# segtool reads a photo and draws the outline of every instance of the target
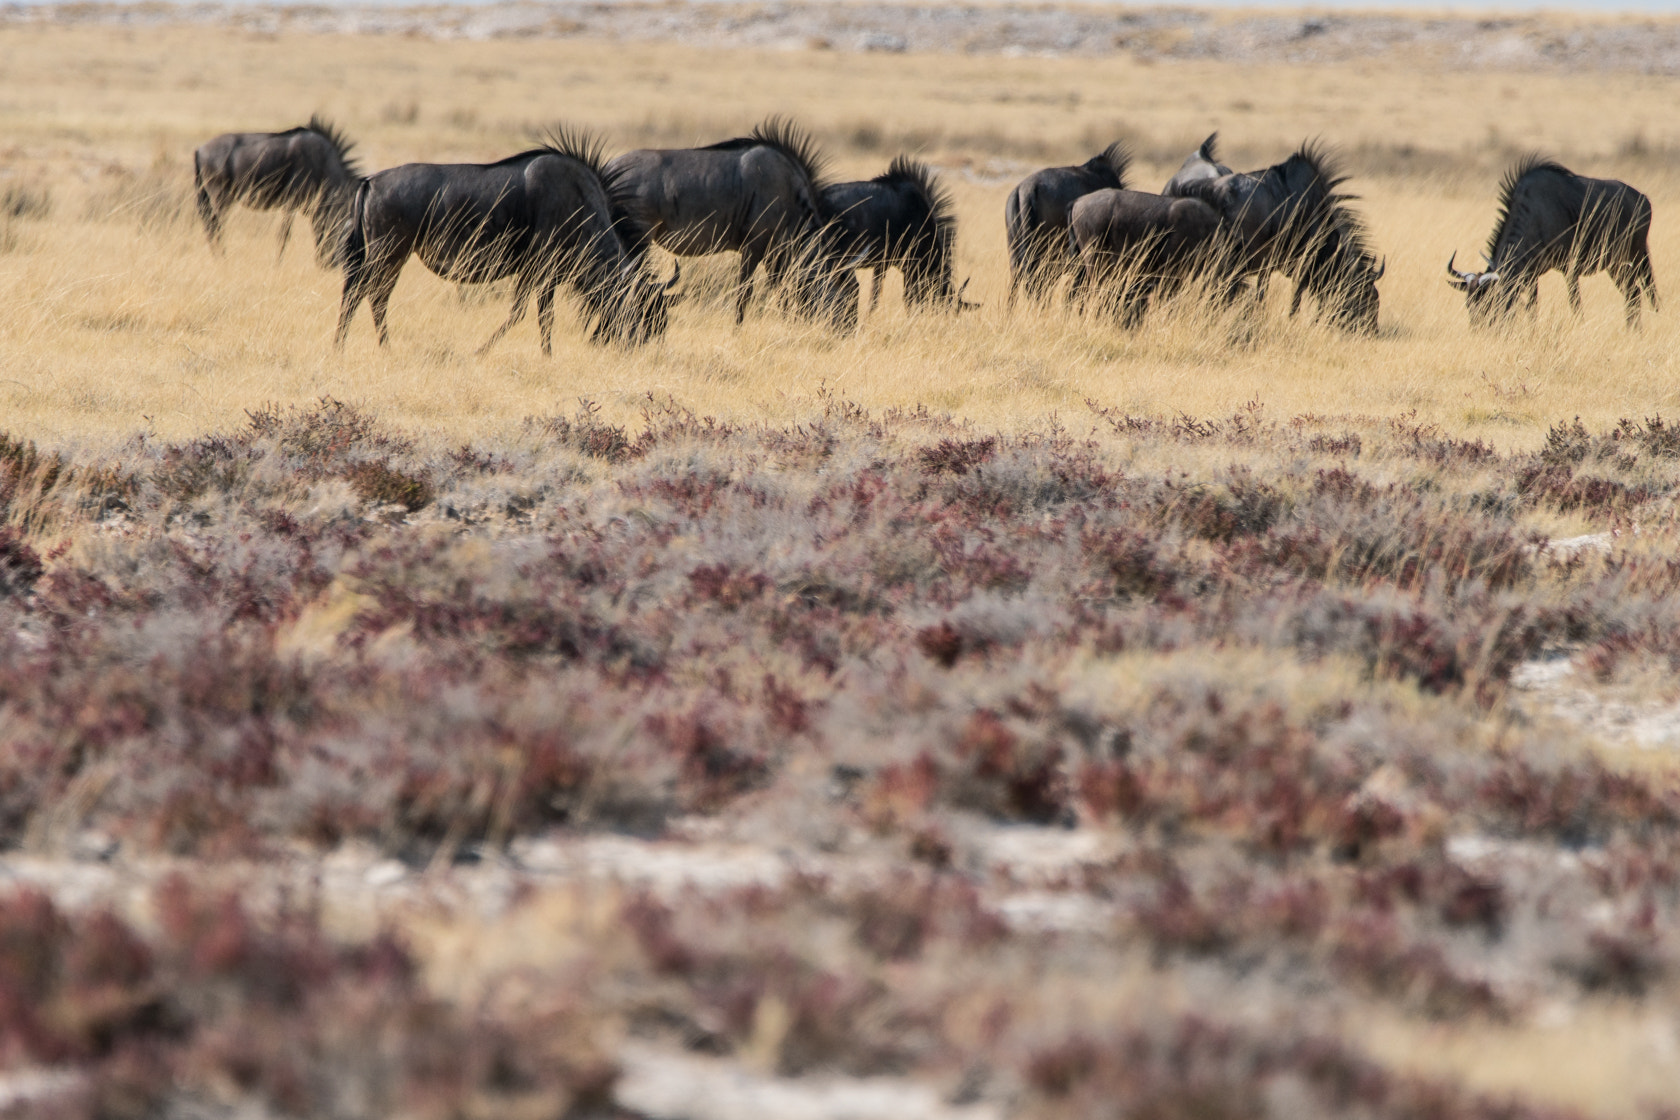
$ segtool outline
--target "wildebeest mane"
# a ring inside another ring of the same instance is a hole
[[[909,184],[926,200],[930,219],[936,231],[948,236],[954,234],[956,222],[953,201],[948,190],[938,182],[929,166],[913,157],[901,154],[894,158],[885,172],[875,177],[873,182],[884,185]]]
[[[646,226],[633,215],[630,204],[634,194],[621,169],[609,168],[605,143],[601,136],[587,129],[557,123],[542,133],[539,147],[498,162],[522,159],[537,153],[546,153],[573,160],[585,166],[600,182],[607,196],[614,225],[634,255],[641,256],[651,246],[651,235]]]
[[[1116,178],[1119,189],[1129,189],[1126,178],[1129,171],[1132,158],[1130,153],[1122,141],[1114,141],[1088,163],[1105,163]]]
[[[1569,176],[1574,174],[1554,160],[1538,153],[1529,153],[1523,157],[1507,171],[1501,182],[1496,220],[1485,252],[1489,259],[1493,257],[1510,221],[1516,214],[1513,208],[1519,186],[1526,177],[1535,172],[1549,172]]]
[[[1348,180],[1336,154],[1317,140],[1308,140],[1282,164],[1270,169],[1280,172],[1288,182],[1288,168],[1293,164],[1304,166],[1313,173],[1315,190],[1309,190],[1308,204],[1310,213],[1322,222],[1322,227],[1336,231],[1344,248],[1367,260],[1374,259],[1364,219],[1348,204],[1358,199],[1357,195],[1338,193],[1336,189]]]
[[[348,174],[354,179],[362,177],[362,171],[357,158],[353,155],[355,144],[330,120],[317,113],[312,115],[308,123],[292,131],[311,131],[317,133],[331,144]]]
[[[818,195],[829,185],[826,179],[826,161],[810,134],[788,118],[775,115],[756,125],[748,135],[708,145],[702,150],[737,150],[761,146],[772,147],[797,165],[809,181],[813,194]]]

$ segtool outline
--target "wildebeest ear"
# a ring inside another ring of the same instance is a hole
[[[1454,278],[1448,278],[1447,283],[1456,290],[1461,291],[1468,291],[1470,285],[1468,281]]]

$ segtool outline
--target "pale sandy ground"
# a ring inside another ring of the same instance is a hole
[[[0,9],[0,23],[100,24],[139,27],[176,23],[235,26],[257,32],[357,33],[463,39],[586,37],[634,41],[671,41],[693,46],[829,48],[852,51],[1104,56],[1122,53],[1146,59],[1193,59],[1236,62],[1326,63],[1378,58],[1444,66],[1515,71],[1534,69],[1672,74],[1680,71],[1680,19],[1643,16],[1352,13],[1273,9],[1226,12],[1147,6],[994,3],[626,2],[593,3],[566,0],[554,3],[515,2],[461,7],[441,6],[149,4],[133,5],[74,4]]]

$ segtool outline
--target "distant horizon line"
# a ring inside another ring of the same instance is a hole
[[[1299,3],[1246,0],[1164,0],[1139,3],[1132,0],[771,0],[788,5],[933,7],[962,4],[984,7],[1070,7],[1151,10],[1197,9],[1267,13],[1341,13],[1456,16],[1529,15],[1680,16],[1680,0],[1587,0],[1573,4],[1556,0],[1457,0],[1448,4],[1439,0],[1309,0]],[[0,8],[121,7],[328,9],[426,9],[563,6],[585,0],[0,0]],[[681,0],[697,6],[740,4],[747,0]],[[586,0],[593,3],[636,5],[660,0]]]

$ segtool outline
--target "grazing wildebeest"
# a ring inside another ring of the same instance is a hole
[[[791,122],[773,116],[744,136],[697,149],[643,149],[623,153],[608,164],[607,171],[624,184],[629,211],[657,244],[680,257],[735,250],[741,255],[735,321],[741,323],[752,296],[753,276],[760,262],[765,263],[772,288],[786,279],[799,310],[814,317],[827,316],[840,329],[851,329],[857,322],[857,290],[850,273],[855,264],[841,255],[838,236],[823,201],[822,160],[811,138]]]
[[[1352,197],[1336,192],[1346,179],[1329,153],[1310,141],[1281,163],[1260,171],[1174,178],[1167,193],[1201,199],[1219,211],[1235,242],[1229,278],[1233,292],[1249,274],[1257,276],[1257,291],[1263,296],[1267,276],[1275,270],[1296,282],[1289,313],[1297,314],[1303,295],[1310,293],[1331,322],[1344,329],[1374,334],[1378,325],[1379,297],[1376,286],[1385,270],[1372,253],[1362,221],[1348,205]]]
[[[1041,301],[1073,263],[1069,252],[1067,231],[1072,207],[1080,197],[1101,189],[1125,189],[1130,155],[1118,141],[1083,164],[1045,169],[1032,173],[1012,190],[1006,202],[1005,218],[1011,270],[1009,305],[1013,306],[1017,288],[1024,284],[1030,297]]]
[[[1091,290],[1112,287],[1107,296],[1116,301],[1125,326],[1134,325],[1154,295],[1175,292],[1191,275],[1213,263],[1219,249],[1220,215],[1211,205],[1194,198],[1170,198],[1137,191],[1106,189],[1084,195],[1072,205],[1068,232],[1069,248],[1078,261],[1068,301],[1081,306]]]
[[[1207,137],[1194,153],[1186,158],[1177,171],[1162,190],[1162,195],[1170,197],[1182,197],[1184,193],[1182,189],[1186,184],[1233,174],[1232,169],[1218,161],[1216,149],[1218,136],[1217,131]]]
[[[1579,277],[1607,269],[1624,296],[1628,325],[1638,326],[1644,295],[1655,311],[1659,305],[1647,243],[1653,210],[1646,196],[1620,181],[1581,177],[1552,161],[1533,154],[1512,167],[1502,182],[1498,218],[1486,252],[1487,270],[1479,273],[1455,269],[1456,252],[1449,261],[1450,285],[1464,292],[1472,324],[1482,325],[1510,314],[1523,297],[1530,313],[1536,308],[1539,276],[1555,268],[1564,273],[1571,310],[1580,312]]]
[[[237,201],[258,210],[283,210],[279,251],[283,256],[296,211],[307,211],[314,236],[317,259],[323,267],[335,267],[342,231],[361,173],[351,153],[354,146],[332,123],[314,115],[308,124],[279,133],[227,133],[207,142],[194,152],[194,172],[197,207],[212,247],[220,247],[223,215]]]
[[[886,172],[870,180],[832,184],[822,191],[824,206],[832,214],[842,253],[848,257],[863,255],[858,267],[872,267],[873,273],[867,307],[872,311],[879,298],[886,268],[898,267],[903,275],[905,304],[910,308],[939,307],[969,310],[980,305],[963,299],[953,283],[956,220],[950,197],[928,166],[903,154],[893,160]]]
[[[603,168],[599,143],[584,133],[554,132],[546,145],[491,164],[409,164],[382,171],[362,181],[354,200],[343,252],[345,282],[335,343],[342,348],[354,311],[365,296],[369,302],[381,346],[388,341],[385,318],[388,301],[410,253],[416,253],[433,273],[456,283],[483,283],[514,277],[515,285],[511,314],[478,351],[483,353],[524,316],[527,300],[535,292],[543,354],[550,355],[555,287],[572,283],[595,325],[591,339],[640,342],[664,332],[675,275],[663,286],[644,276],[645,238],[626,212],[614,177]]]

